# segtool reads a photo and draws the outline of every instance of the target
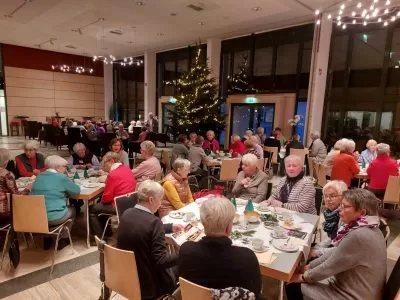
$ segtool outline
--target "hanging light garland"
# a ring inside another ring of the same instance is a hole
[[[107,56],[97,55],[93,56],[93,60],[94,62],[99,61],[103,62],[105,64],[110,64],[108,63],[113,64],[116,60],[116,58],[111,54]]]
[[[66,73],[70,72],[74,72],[79,74],[86,73],[92,74],[94,71],[94,69],[92,68],[80,66],[72,65],[61,64],[63,65],[53,65],[51,66],[52,70],[56,71],[60,71]]]
[[[315,11],[316,19],[316,25],[320,25],[323,12],[325,17],[344,30],[349,26],[354,25],[361,25],[366,26],[369,24],[381,24],[385,27],[399,19],[400,19],[400,6],[396,4],[392,4],[391,0],[370,0],[360,1],[348,0],[337,4],[339,7],[337,11],[323,11],[317,10]]]
[[[140,66],[145,62],[141,59],[137,59],[132,57],[125,57],[119,61],[117,62],[122,66],[131,66],[133,65]]]

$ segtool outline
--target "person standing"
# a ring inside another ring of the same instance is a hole
[[[148,115],[149,117],[149,118],[145,123],[145,127],[147,127],[149,131],[150,132],[157,133],[158,131],[158,121],[157,119],[151,111]]]

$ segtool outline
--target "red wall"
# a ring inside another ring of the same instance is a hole
[[[89,75],[103,77],[103,62],[93,62],[93,58],[44,50],[11,45],[6,44],[2,44],[3,60],[4,66],[48,71],[52,71],[51,65],[60,65],[65,64],[93,68],[94,72]],[[81,75],[88,75],[88,73],[84,73]],[[69,72],[74,74],[76,72]]]

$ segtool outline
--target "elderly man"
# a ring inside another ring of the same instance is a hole
[[[319,163],[323,163],[324,160],[327,155],[327,150],[325,145],[321,139],[320,138],[320,132],[316,131],[312,133],[311,132],[311,136],[312,142],[309,147],[309,156],[315,161]]]
[[[190,171],[190,175],[194,175],[198,178],[199,184],[201,188],[205,188],[207,187],[208,177],[208,171],[203,169],[202,166],[206,164],[208,161],[208,159],[203,148],[202,147],[204,142],[204,138],[202,136],[198,136],[196,139],[195,144],[190,147],[188,158],[191,164]]]
[[[371,162],[367,170],[367,173],[370,180],[368,185],[368,189],[375,194],[378,198],[383,199],[388,181],[389,176],[399,176],[399,168],[396,160],[390,158],[390,145],[383,143],[381,143],[376,146],[376,151],[377,155],[376,159]]]
[[[222,289],[228,287],[240,287],[245,288],[252,292],[259,298],[261,291],[261,277],[259,263],[254,253],[249,249],[245,247],[237,247],[232,245],[232,241],[229,237],[232,229],[232,224],[235,213],[235,209],[228,199],[221,197],[204,201],[200,208],[200,218],[204,228],[206,236],[198,242],[187,241],[181,246],[179,254],[179,272],[180,276],[190,281],[208,288]]]
[[[181,231],[183,226],[175,224],[163,224],[159,218],[153,214],[159,209],[164,195],[164,189],[159,183],[149,180],[142,182],[137,191],[138,199],[138,204],[124,212],[118,230],[117,247],[121,249],[134,252],[138,269],[138,273],[141,290],[141,299],[156,299],[164,294],[173,292],[175,288],[175,284],[176,280],[175,275],[170,268],[176,265],[178,258],[177,254],[169,254],[165,240],[165,233],[169,233]]]
[[[304,149],[304,145],[301,143],[300,142],[300,135],[296,133],[292,136],[292,140],[286,147],[286,153],[285,155],[286,157],[290,155],[290,149]]]
[[[151,111],[148,115],[149,117],[147,121],[146,119],[145,126],[146,127],[147,127],[150,133],[151,132],[158,133],[158,121],[157,119]],[[136,126],[138,126],[137,124]]]
[[[78,143],[73,146],[74,155],[73,153],[68,159],[68,167],[71,168],[81,169],[92,168],[97,169],[101,166],[96,156],[91,153],[90,152],[83,143]]]
[[[186,134],[180,134],[177,139],[177,143],[173,145],[171,156],[171,165],[174,163],[175,159],[180,158],[188,159],[187,158],[189,154],[188,141]]]

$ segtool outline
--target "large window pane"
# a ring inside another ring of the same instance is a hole
[[[163,95],[166,96],[174,96],[175,92],[176,79],[175,66],[175,61],[168,61],[170,62],[165,62],[164,77],[164,86]]]
[[[255,49],[255,55],[254,74],[253,78],[255,90],[256,89],[259,91],[266,91],[272,89],[272,75],[273,53],[273,47],[267,47],[263,48]]]
[[[299,51],[298,52],[299,46],[298,44],[288,44],[284,45],[278,46],[277,53],[276,72],[275,83],[275,90],[294,90],[296,87],[296,79],[297,67]]]
[[[182,74],[188,71],[189,61],[188,59],[183,59],[185,60],[179,60],[177,63],[177,79],[179,79]]]
[[[398,88],[400,85],[400,28],[395,28],[392,41],[392,48],[389,54],[389,66],[387,84],[388,87],[392,87],[390,89],[386,89],[386,94],[393,94],[398,95]]]
[[[234,55],[234,74],[239,74],[241,70],[241,68],[246,61],[247,59],[247,72],[249,75],[250,56],[250,50],[246,50],[246,51],[235,52]]]
[[[333,88],[332,94],[340,94],[342,89],[341,89],[344,85],[344,78],[345,72],[344,72],[346,65],[346,60],[348,48],[348,35],[342,35],[340,36],[336,36],[332,39],[331,44],[332,42],[331,63],[330,68],[333,72],[332,77],[332,90]]]

